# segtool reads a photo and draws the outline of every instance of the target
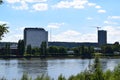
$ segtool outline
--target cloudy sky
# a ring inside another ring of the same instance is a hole
[[[120,5],[119,6],[120,0],[4,0],[4,4],[0,5],[0,23],[7,23],[10,32],[7,34],[5,36],[2,40],[2,41],[9,42],[18,42],[19,39],[23,39],[23,31],[25,27],[41,27],[46,29],[49,33],[49,41],[56,41],[75,42],[97,42],[97,26],[102,27],[99,29],[107,30],[108,39],[108,43],[114,43],[115,41],[119,41],[120,43],[120,24],[119,26],[120,20],[120,9],[119,11]],[[51,32],[51,36],[50,38],[50,34]]]

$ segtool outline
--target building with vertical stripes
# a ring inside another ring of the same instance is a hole
[[[31,45],[32,49],[34,47],[40,47],[42,43],[42,42],[46,42],[48,45],[48,31],[44,30],[46,29],[40,28],[25,28],[24,31],[24,38],[25,46],[28,47],[26,46]]]

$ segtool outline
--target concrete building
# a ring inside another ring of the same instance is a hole
[[[103,30],[98,30],[98,44],[99,46],[107,44],[107,31]]]
[[[24,31],[24,38],[26,48],[28,46],[26,45],[31,45],[31,47],[40,47],[42,42],[46,42],[48,45],[48,32],[46,31],[42,28],[25,28]]]

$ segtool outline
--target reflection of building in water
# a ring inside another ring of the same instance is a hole
[[[39,60],[23,60],[18,62],[18,67],[20,70],[20,72],[22,72],[25,73],[23,72],[30,74],[28,75],[32,75],[36,77],[38,75],[47,74],[47,70],[48,64],[46,60],[41,60],[37,59]],[[37,74],[37,75],[36,76],[36,74]]]

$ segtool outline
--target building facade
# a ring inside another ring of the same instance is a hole
[[[24,31],[24,38],[25,46],[28,47],[26,46],[31,45],[32,49],[34,47],[40,47],[42,43],[42,42],[46,42],[48,45],[48,32],[46,31],[42,28],[25,28]]]
[[[107,31],[103,30],[98,30],[98,44],[99,46],[107,44]]]

